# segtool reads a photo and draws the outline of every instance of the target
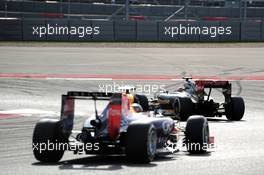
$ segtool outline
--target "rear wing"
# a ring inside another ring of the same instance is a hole
[[[195,80],[196,86],[199,86],[205,88],[224,88],[228,89],[229,87],[230,85],[231,87],[231,83],[228,82],[230,81],[220,81],[204,80],[197,80],[196,82]]]
[[[232,87],[231,83],[228,81],[223,81],[219,80],[215,81],[211,80],[197,80],[195,81],[196,87],[196,91],[199,92],[203,92],[204,90],[204,88],[210,88],[209,95],[210,95],[212,87],[213,88],[222,88],[222,92],[225,98],[226,103],[227,102],[231,101]]]
[[[112,93],[94,92],[76,91],[68,91],[67,94],[63,94],[61,98],[61,115],[60,119],[61,121],[65,121],[64,124],[65,124],[64,129],[69,132],[73,129],[73,125],[75,106],[75,100],[110,100],[113,95]]]
[[[74,112],[75,104],[75,100],[94,100],[95,109],[96,115],[96,122],[99,126],[101,121],[100,120],[98,115],[97,114],[96,104],[95,100],[109,100],[108,113],[108,117],[106,121],[108,122],[108,136],[112,139],[116,139],[119,135],[119,131],[121,123],[121,119],[123,115],[127,115],[129,108],[128,98],[127,98],[126,94],[122,93],[113,93],[93,92],[73,91],[69,91],[66,95],[62,95],[61,112],[61,117],[60,119],[62,124],[63,130],[66,134],[70,135],[73,128]]]
[[[66,95],[62,95],[62,96],[66,96],[73,99],[85,99],[90,100],[88,99],[95,100],[110,100],[110,99],[113,95],[113,93],[97,92],[92,92],[76,91],[68,91]]]

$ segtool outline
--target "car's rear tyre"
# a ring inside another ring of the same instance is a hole
[[[226,105],[225,106],[225,110],[226,118],[229,120],[234,121],[238,121],[242,119],[245,111],[245,106],[244,101],[242,97],[232,97],[231,100],[231,102]]]
[[[174,111],[175,115],[175,116],[179,117],[181,121],[186,121],[193,113],[194,108],[194,104],[192,102],[190,98],[186,98],[176,97],[173,106]]]
[[[197,115],[193,115],[195,116],[190,116],[188,120],[187,121],[185,133],[186,139],[186,143],[187,151],[192,154],[203,153],[204,153],[208,150],[207,149],[209,142],[209,135],[210,137],[209,131],[209,127],[207,119],[203,116]]]
[[[135,102],[141,105],[142,108],[144,112],[145,112],[149,110],[149,102],[147,96],[143,95],[136,94],[135,97]]]
[[[58,120],[52,119],[41,119],[36,125],[33,134],[32,145],[33,149],[33,153],[36,159],[40,161],[41,162],[57,162],[61,159],[63,155],[65,150],[64,151],[61,147],[57,149],[55,148],[55,144],[60,144],[58,143],[66,142],[60,135],[58,129]],[[42,149],[44,150],[39,150]]]
[[[129,160],[133,162],[142,163],[147,163],[151,162],[154,158],[156,153],[157,135],[154,125],[147,123],[136,123],[138,124],[133,124],[129,125],[127,132],[126,143],[126,154]]]

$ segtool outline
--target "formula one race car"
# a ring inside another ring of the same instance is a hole
[[[203,153],[207,151],[206,145],[209,144],[209,126],[206,118],[202,116],[191,116],[188,120],[185,128],[181,128],[169,117],[162,117],[152,116],[150,112],[144,112],[140,105],[130,102],[129,94],[121,93],[82,92],[70,91],[66,95],[62,95],[62,99],[61,116],[60,120],[50,119],[42,119],[36,124],[33,135],[33,141],[32,145],[35,158],[42,162],[58,162],[62,157],[65,150],[73,151],[77,154],[83,153],[90,154],[125,154],[129,159],[138,163],[147,163],[153,160],[155,156],[160,154],[164,155],[166,151],[171,153],[169,148],[175,148],[175,145],[179,143],[180,136],[183,136],[184,142],[187,149],[190,153]],[[81,130],[74,138],[73,134],[77,132],[73,131],[75,100],[94,100],[95,112],[94,116],[87,117]],[[108,100],[107,105],[104,109],[101,114],[98,114],[96,100]]]
[[[191,77],[185,77],[185,81],[183,88],[179,88],[177,91],[172,93],[166,92],[158,94],[156,99],[151,102],[152,109],[156,111],[156,113],[162,113],[163,115],[170,116],[173,118],[178,118],[183,121],[187,120],[189,116],[194,115],[202,115],[206,117],[212,117],[226,115],[227,119],[237,121],[242,119],[245,110],[245,106],[243,98],[239,97],[231,97],[231,83],[228,81],[220,81],[204,80],[190,81]],[[224,103],[219,103],[215,102],[213,98],[210,96],[213,88],[220,88],[224,97]],[[207,88],[208,92],[205,91]]]

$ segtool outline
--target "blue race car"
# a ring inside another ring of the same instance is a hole
[[[185,128],[181,128],[176,125],[175,121],[168,117],[160,116],[156,116],[149,111],[144,111],[139,104],[132,101],[131,94],[121,93],[82,92],[76,91],[69,91],[66,95],[62,95],[61,115],[60,120],[50,119],[42,119],[36,124],[33,135],[33,140],[32,145],[35,158],[41,162],[59,162],[66,150],[74,151],[74,153],[99,154],[119,154],[126,155],[129,160],[139,163],[147,163],[153,160],[156,156],[165,152],[173,153],[169,147],[174,148],[179,141],[179,135],[185,135],[184,143],[188,143],[187,150],[191,153],[203,153],[207,151],[203,146],[209,143],[209,127],[206,118],[199,116],[191,116],[188,120]],[[82,128],[74,138],[70,137],[73,133],[74,117],[75,100],[94,100],[95,115],[86,119]],[[97,100],[105,100],[109,101],[101,114],[98,114],[96,103]]]

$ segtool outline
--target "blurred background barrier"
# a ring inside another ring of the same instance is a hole
[[[9,41],[13,40],[18,41],[264,41],[264,0],[158,0],[56,0],[47,1],[35,0],[0,0],[0,41]]]
[[[47,20],[19,19],[0,19],[0,40],[3,41],[264,41],[264,22],[229,22],[207,21],[171,22],[139,21],[98,21],[76,20],[63,20],[51,19]],[[193,26],[197,33],[187,33],[188,27],[190,32]],[[224,34],[224,30],[229,27],[231,32],[231,34],[228,29]],[[166,29],[170,29],[170,31],[166,32]],[[198,31],[199,28],[200,34]]]
[[[170,20],[177,20],[181,19],[190,20],[210,20],[210,17],[221,17],[230,20],[242,20],[245,16],[250,20],[263,20],[264,16],[264,0],[188,0],[110,0],[56,0],[58,1],[52,0],[47,1],[39,0],[0,0],[0,17],[32,18],[50,18],[85,19],[123,20],[128,12],[132,16],[143,16],[145,20],[160,20],[162,21],[171,16]]]

